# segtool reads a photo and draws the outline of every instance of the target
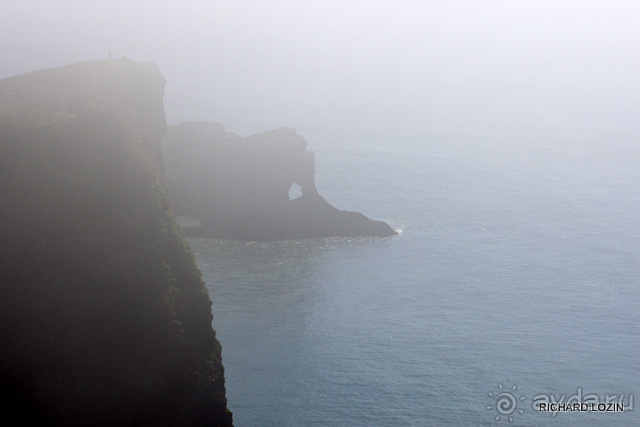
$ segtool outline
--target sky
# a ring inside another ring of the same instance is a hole
[[[0,78],[86,60],[126,57],[156,63],[167,80],[165,103],[169,124],[184,120],[207,120],[221,122],[242,134],[283,126],[311,129],[332,124],[339,128],[375,129],[376,124],[411,132],[425,128],[494,127],[561,127],[607,132],[638,133],[640,112],[640,1],[539,0],[343,1],[324,0],[312,1],[198,1],[0,0]]]

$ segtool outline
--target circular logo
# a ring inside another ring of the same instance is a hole
[[[509,422],[513,422],[514,418],[512,414],[516,413],[523,414],[525,410],[521,409],[518,409],[518,401],[522,401],[525,400],[525,396],[516,397],[515,394],[517,388],[516,384],[512,386],[510,391],[504,391],[504,387],[503,384],[498,384],[498,391],[494,392],[490,391],[487,395],[493,399],[493,405],[487,405],[486,410],[495,410],[498,414],[494,417],[498,421],[504,416]]]

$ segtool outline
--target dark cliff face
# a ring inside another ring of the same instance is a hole
[[[198,218],[203,226],[196,232],[203,236],[228,239],[265,241],[340,236],[389,236],[397,233],[385,223],[368,219],[360,213],[342,211],[335,208],[319,195],[315,185],[315,165],[313,153],[306,149],[306,141],[292,129],[283,128],[243,138],[227,131],[219,124],[200,122],[170,126],[164,141],[165,164],[172,205],[177,214]],[[294,183],[301,187],[302,196],[289,201],[289,190]]]
[[[11,397],[3,400],[4,414],[55,425],[231,425],[231,415],[227,409],[220,346],[211,325],[211,302],[191,253],[171,213],[165,191],[160,142],[167,129],[163,106],[164,79],[155,65],[121,60],[89,62],[34,72],[0,81],[0,316],[0,386]]]

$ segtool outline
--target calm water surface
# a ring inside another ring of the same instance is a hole
[[[401,233],[394,238],[335,238],[268,243],[253,243],[194,238],[189,240],[214,302],[214,327],[222,344],[229,404],[237,426],[363,425],[498,425],[503,424],[526,425],[640,425],[640,408],[630,407],[634,394],[640,395],[640,207],[640,175],[628,157],[601,157],[572,147],[550,145],[521,151],[498,145],[473,151],[433,147],[421,150],[360,144],[347,148],[332,140],[311,149],[316,152],[319,192],[338,208],[359,211],[370,217],[386,221]],[[623,398],[625,413],[543,413],[533,410],[532,401],[542,395],[567,398],[578,393]],[[511,407],[497,407],[501,400],[511,398]]]

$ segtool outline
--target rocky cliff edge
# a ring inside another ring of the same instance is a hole
[[[166,130],[163,99],[165,81],[154,64],[125,60],[91,61],[0,80],[0,303],[0,381],[3,415],[43,425],[231,425],[231,414],[227,409],[220,345],[211,326],[211,302],[192,255],[170,211],[164,185],[161,156],[161,139]]]

